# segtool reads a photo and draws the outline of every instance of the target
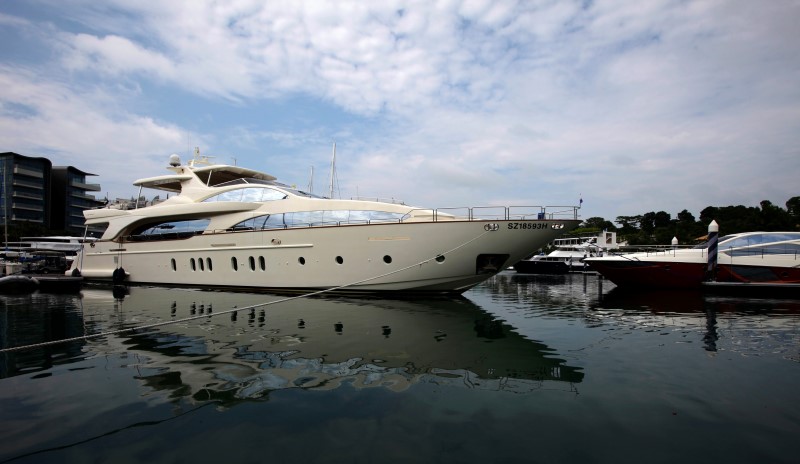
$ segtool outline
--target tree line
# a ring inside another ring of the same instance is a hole
[[[571,235],[583,235],[592,234],[603,230],[616,231],[620,241],[625,240],[631,245],[670,245],[673,237],[677,237],[680,244],[691,244],[704,241],[710,223],[713,219],[719,224],[720,235],[752,231],[800,231],[800,196],[795,196],[786,201],[785,209],[766,200],[760,202],[760,207],[730,206],[720,207],[708,206],[700,212],[700,217],[696,219],[686,208],[673,219],[670,214],[664,211],[652,212],[631,216],[618,216],[613,223],[601,217],[592,217],[584,221]]]

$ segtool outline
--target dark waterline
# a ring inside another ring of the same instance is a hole
[[[624,293],[592,275],[527,276],[505,271],[459,298],[410,301],[354,298],[312,298],[222,313],[280,299],[276,296],[137,287],[117,296],[108,288],[88,287],[79,295],[0,296],[0,347],[6,348],[198,316],[204,317],[148,330],[0,354],[0,462],[358,462],[796,462],[800,448],[800,406],[795,398],[800,384],[800,300],[730,298],[683,292]]]

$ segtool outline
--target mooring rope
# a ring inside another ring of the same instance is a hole
[[[240,311],[244,311],[322,294],[342,289],[385,277],[420,266],[435,260],[439,257],[452,253],[479,239],[491,231],[489,230],[445,252],[411,265],[379,275],[342,285],[308,293],[243,307],[235,307],[227,310],[165,321],[128,328],[114,330],[64,339],[55,340],[20,346],[0,349],[0,353],[12,352],[72,342],[104,337],[123,333],[140,331],[173,324],[191,321]]]

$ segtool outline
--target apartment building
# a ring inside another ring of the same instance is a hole
[[[0,153],[0,215],[6,224],[11,225],[26,222],[37,224],[49,230],[62,231],[76,235],[82,235],[84,230],[82,211],[102,204],[90,193],[100,191],[100,185],[87,183],[86,177],[95,175],[71,166],[53,166],[49,159],[42,157],[31,157],[12,152]]]

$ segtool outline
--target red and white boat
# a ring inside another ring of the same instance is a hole
[[[800,232],[747,232],[720,237],[718,244],[718,254],[714,276],[707,272],[709,259],[708,244],[703,244],[693,248],[673,248],[651,251],[585,258],[585,263],[620,287],[663,288],[700,288],[704,281],[755,283],[779,285],[800,283]]]

